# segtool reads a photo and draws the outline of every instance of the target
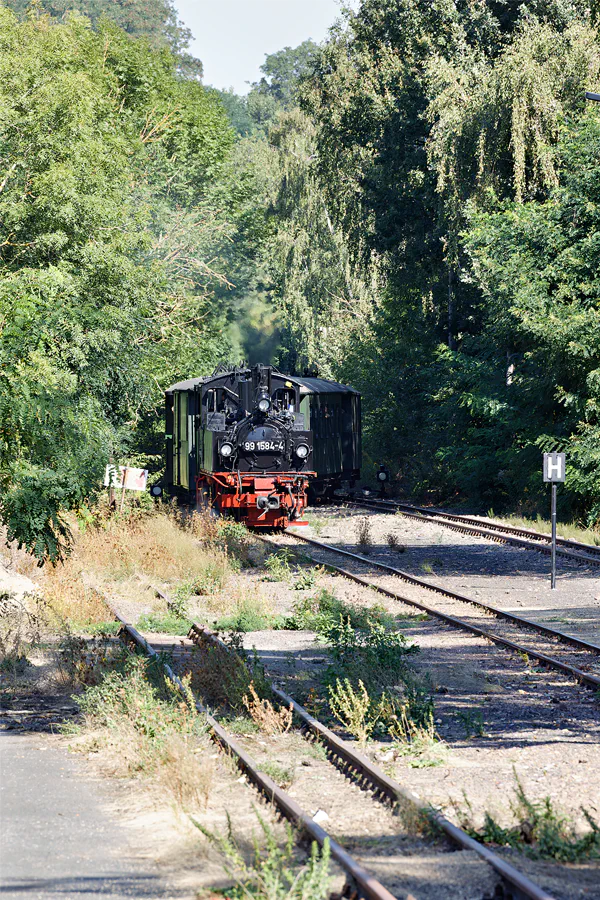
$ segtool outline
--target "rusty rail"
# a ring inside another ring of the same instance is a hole
[[[551,554],[551,537],[533,530],[504,525],[494,522],[483,522],[473,517],[463,516],[401,503],[372,498],[367,500],[354,499],[350,502],[358,506],[391,513],[400,513],[404,516],[441,525],[459,533],[476,535],[497,542],[509,544],[520,548],[543,553],[547,555]],[[600,548],[563,538],[557,538],[557,555],[590,565],[600,565]]]
[[[306,729],[324,744],[335,761],[339,761],[344,769],[349,770],[361,780],[367,782],[377,795],[381,795],[395,805],[408,806],[428,817],[430,821],[452,841],[462,849],[474,852],[493,868],[510,890],[510,896],[516,900],[523,898],[530,900],[552,900],[551,896],[513,866],[448,820],[439,812],[430,808],[423,808],[423,804],[417,795],[387,775],[367,757],[355,749],[351,743],[342,739],[312,715],[301,705],[281,689],[271,686],[274,695],[284,706],[291,707]],[[204,639],[227,652],[233,652],[217,635],[205,626],[193,623],[189,637],[200,645]]]
[[[554,658],[530,649],[500,636],[422,603],[334,565],[327,564],[329,568],[355,582],[372,589],[384,595],[418,609],[452,626],[484,638],[506,649],[527,655],[544,665],[558,670],[571,676],[577,681],[597,690],[600,686],[600,676],[596,676]],[[576,648],[600,654],[600,647],[551,628],[446,589],[438,585],[432,584],[386,564],[375,561],[347,550],[288,531],[289,536],[323,550],[348,557],[368,566],[377,568],[396,576],[407,582],[459,601],[477,606],[519,625],[557,639]]]
[[[328,841],[332,858],[342,867],[357,888],[359,895],[367,900],[395,900],[397,899],[366,870],[339,844],[300,807],[298,803],[283,790],[265,773],[260,770],[258,765],[239,743],[233,738],[199,702],[195,701],[196,709],[205,717],[214,740],[224,749],[234,757],[239,767],[266,798],[275,805],[288,820],[315,841],[322,847]],[[121,625],[124,633],[151,658],[159,660],[159,655],[140,633],[119,614],[110,603],[105,601]],[[186,692],[182,682],[167,663],[161,660],[166,675],[185,697]],[[539,900],[553,900],[545,895],[540,895]],[[407,900],[416,900],[412,895],[407,895]]]

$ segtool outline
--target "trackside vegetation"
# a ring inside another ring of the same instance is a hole
[[[210,367],[224,350],[223,322],[210,301],[211,282],[220,278],[206,263],[204,242],[212,213],[205,204],[208,187],[217,177],[231,148],[232,134],[222,105],[197,82],[177,76],[175,60],[168,49],[153,49],[147,40],[134,40],[108,20],[99,21],[95,31],[88,20],[74,12],[58,24],[34,8],[23,22],[0,3],[0,159],[0,510],[9,535],[42,558],[59,559],[69,538],[63,512],[84,507],[99,486],[106,461],[137,450],[135,433],[144,432],[144,452],[152,452],[152,427],[162,387],[181,374]]]

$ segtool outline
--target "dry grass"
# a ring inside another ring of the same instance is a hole
[[[161,755],[158,773],[158,780],[171,794],[179,806],[186,809],[200,805],[205,806],[208,801],[215,774],[214,762],[212,758],[211,746],[206,739],[199,745],[197,740],[193,741],[187,736],[173,733],[167,743]]]
[[[564,523],[559,522],[557,526],[557,533],[559,537],[574,540],[593,545],[600,545],[600,533],[596,530],[584,527],[574,522]],[[497,517],[493,515],[493,510],[489,510],[488,516],[498,522],[506,524],[514,527],[531,529],[546,534],[551,534],[551,522],[538,515],[536,519],[531,519],[513,515]]]
[[[402,544],[399,538],[395,533],[391,532],[386,535],[385,538],[387,544],[390,549],[397,552],[402,553],[406,551],[406,546]]]
[[[167,582],[176,582],[182,579],[201,578],[209,565],[212,569],[216,564],[224,580],[228,573],[227,554],[213,547],[209,548],[200,546],[193,532],[180,529],[172,517],[160,513],[140,521],[127,523],[110,522],[105,530],[89,532],[81,537],[77,544],[74,562],[79,562],[81,567],[103,575],[113,582],[119,582],[140,574]]]
[[[214,524],[199,517],[189,517],[189,525],[167,511],[159,511],[152,515],[139,518],[106,520],[101,528],[91,528],[78,536],[72,555],[63,565],[46,568],[43,581],[44,593],[56,614],[78,626],[105,621],[109,616],[99,592],[118,595],[148,605],[148,589],[151,585],[162,584],[174,589],[185,587],[190,596],[201,595],[209,598],[224,588],[233,573],[232,560],[223,541],[221,545],[205,542],[207,533],[213,538]]]
[[[50,617],[56,619],[56,624],[60,627],[64,622],[69,621],[75,626],[102,623],[110,619],[111,615],[100,593],[94,588],[83,583],[80,574],[72,568],[67,565],[49,570],[44,580],[44,596],[48,605]]]
[[[39,598],[34,597],[19,599],[9,592],[0,592],[0,676],[11,676],[15,677],[21,674],[28,665],[28,654],[39,644],[44,626],[43,612],[40,608]]]
[[[116,775],[139,775],[149,778],[170,793],[176,803],[186,810],[207,802],[214,777],[214,766],[206,724],[189,699],[183,700],[159,679],[148,660],[130,656],[119,659],[117,668],[105,672],[105,676],[98,684],[88,688],[79,699],[85,718],[81,731],[85,739],[82,749],[89,749],[90,745],[107,753]]]
[[[372,544],[371,521],[368,517],[362,517],[357,520],[355,527],[357,543],[363,552],[367,553]]]
[[[291,703],[289,709],[284,707],[277,711],[268,699],[261,699],[258,695],[252,682],[249,687],[249,695],[244,695],[243,702],[252,720],[259,728],[262,733],[270,735],[287,733],[291,728],[293,721],[293,709]]]

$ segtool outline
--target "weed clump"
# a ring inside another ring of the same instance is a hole
[[[40,642],[42,622],[38,611],[29,609],[26,601],[19,600],[11,592],[0,592],[0,674],[15,676],[22,675],[29,665],[28,654]],[[36,598],[30,598],[33,606]]]
[[[327,638],[330,628],[338,622],[341,617],[350,621],[353,628],[364,629],[368,628],[369,621],[376,621],[389,628],[394,626],[394,618],[382,607],[377,605],[369,608],[355,607],[349,605],[340,600],[330,591],[322,589],[315,596],[303,598],[294,604],[293,615],[286,620],[285,627],[291,630],[309,630],[314,631],[323,638]]]
[[[335,684],[328,687],[330,708],[333,714],[352,735],[364,746],[371,734],[379,717],[378,705],[373,703],[362,681],[358,680],[358,689],[354,688],[348,678],[341,680],[336,677]]]
[[[260,596],[242,596],[236,598],[233,611],[228,615],[221,617],[215,624],[216,631],[224,631],[251,632],[277,628],[284,624],[283,618],[272,614],[265,602]]]
[[[249,693],[243,697],[243,702],[252,720],[258,727],[261,732],[269,735],[286,733],[290,730],[293,720],[293,709],[291,704],[289,708],[275,709],[270,700],[259,697],[252,681],[249,686]]]
[[[226,873],[235,881],[235,886],[227,893],[231,900],[245,900],[250,897],[256,900],[327,900],[330,894],[331,878],[329,874],[329,842],[325,840],[322,852],[314,842],[309,857],[305,864],[299,864],[294,855],[294,836],[291,827],[287,826],[287,837],[284,846],[280,847],[276,837],[265,821],[257,814],[263,837],[262,843],[255,839],[253,864],[247,865],[242,848],[233,837],[230,820],[227,835],[210,831],[192,818],[194,824],[224,856]]]
[[[264,565],[267,572],[263,579],[264,581],[275,582],[289,582],[292,578],[292,570],[290,565],[293,555],[291,551],[284,548],[269,556],[265,561]]]
[[[392,550],[403,554],[406,550],[406,546],[401,543],[400,540],[396,534],[390,531],[385,537],[388,547]]]
[[[371,525],[371,520],[367,517],[360,517],[356,524],[356,531],[357,543],[364,553],[368,553],[372,544]]]
[[[187,668],[193,690],[208,704],[236,712],[242,712],[245,708],[244,698],[249,695],[251,685],[261,699],[271,699],[272,692],[262,664],[256,652],[248,653],[243,649],[243,633],[234,631],[225,636],[226,646],[216,645],[204,636],[198,637],[199,643],[192,653]]]
[[[363,744],[374,733],[382,734],[395,742],[401,755],[412,755],[421,759],[423,765],[438,763],[424,761],[426,753],[436,745],[441,745],[434,728],[433,688],[428,681],[416,677],[410,666],[410,659],[420,649],[397,630],[395,619],[381,607],[362,608],[349,606],[328,591],[322,590],[316,596],[305,598],[295,604],[293,616],[286,623],[287,628],[315,630],[329,651],[331,662],[323,675],[330,713]],[[324,705],[312,690],[307,701],[317,715],[321,713]]]
[[[410,656],[418,652],[418,646],[409,643],[402,633],[386,629],[384,624],[376,620],[367,620],[366,628],[360,629],[353,627],[351,620],[340,616],[339,620],[328,627],[324,635],[325,640],[332,658],[331,675],[349,677],[355,684],[360,677],[371,691],[379,692],[387,686],[395,684],[407,670],[407,661]]]
[[[184,636],[189,632],[191,621],[187,618],[183,618],[172,612],[162,613],[158,612],[140,615],[137,628],[143,632],[166,634],[176,636]]]
[[[485,736],[485,726],[482,709],[468,709],[457,713],[457,717],[464,727],[466,736],[468,738],[475,736],[481,737]]]
[[[293,586],[294,590],[311,590],[316,587],[317,579],[317,572],[320,570],[313,568],[306,568],[308,569],[298,570]]]
[[[515,800],[510,805],[516,824],[506,828],[501,826],[490,813],[486,812],[483,826],[479,830],[472,826],[472,807],[466,800],[467,812],[462,815],[461,825],[471,836],[483,842],[516,849],[535,859],[554,859],[560,862],[574,863],[584,859],[600,858],[600,826],[588,811],[582,807],[582,812],[591,830],[582,835],[577,834],[569,818],[555,809],[551,799],[547,797],[540,801],[532,801],[526,795],[520,781],[516,778]]]

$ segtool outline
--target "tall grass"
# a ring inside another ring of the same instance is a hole
[[[78,536],[73,554],[64,564],[47,570],[44,579],[44,593],[57,614],[77,625],[85,625],[107,619],[107,611],[100,594],[94,587],[147,604],[149,585],[164,584],[173,588],[183,605],[194,595],[212,595],[226,586],[236,567],[225,538],[218,544],[219,532],[216,525],[210,539],[206,539],[206,524],[191,517],[191,524],[182,528],[181,518],[164,509],[148,516],[126,519],[108,519],[99,527],[90,528]]]
[[[186,703],[172,691],[148,660],[132,655],[125,655],[113,670],[107,670],[99,684],[87,688],[78,699],[85,721],[82,730],[93,738],[95,745],[109,749],[116,768],[124,774],[138,774],[150,777],[169,790],[176,802],[184,808],[194,808],[207,802],[214,773],[206,724],[196,711],[190,695]]]
[[[331,877],[329,871],[330,850],[328,839],[324,843],[323,850],[319,851],[317,844],[312,844],[310,854],[304,865],[299,863],[294,852],[294,837],[291,826],[287,825],[287,840],[282,847],[272,830],[257,812],[257,816],[262,832],[263,841],[254,840],[254,859],[252,864],[247,864],[244,844],[233,836],[230,822],[227,834],[212,832],[193,819],[193,823],[224,856],[226,873],[234,880],[234,887],[226,894],[234,900],[324,900],[331,895]]]

